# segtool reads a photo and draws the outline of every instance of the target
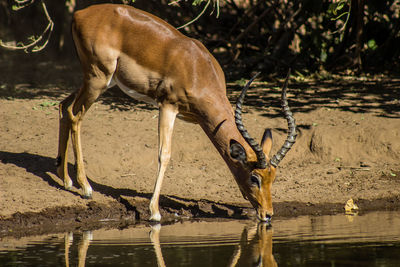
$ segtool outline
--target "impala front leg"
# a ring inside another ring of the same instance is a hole
[[[175,119],[178,112],[176,107],[172,105],[164,105],[160,107],[159,112],[158,135],[159,139],[158,168],[158,174],[154,189],[152,198],[150,204],[150,209],[151,215],[150,220],[155,221],[161,221],[161,216],[159,210],[159,200],[160,192],[165,171],[170,159],[171,155],[171,145],[172,135],[174,124]]]

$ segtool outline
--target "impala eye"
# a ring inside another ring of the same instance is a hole
[[[256,175],[252,174],[250,177],[251,184],[254,186],[258,186],[256,187],[261,188],[261,183],[260,178]]]

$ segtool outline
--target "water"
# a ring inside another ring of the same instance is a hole
[[[0,241],[0,266],[400,266],[400,212],[376,212],[360,216],[337,215],[333,216],[306,216],[288,219],[274,219],[272,228],[250,221],[241,220],[218,222],[188,222],[156,227],[137,226],[122,230],[114,229],[103,229],[92,231],[29,237],[19,239],[5,238]]]

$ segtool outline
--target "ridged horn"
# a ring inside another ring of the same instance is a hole
[[[240,95],[237,100],[236,104],[235,115],[235,121],[237,128],[247,143],[248,143],[255,153],[257,157],[257,161],[256,168],[261,169],[265,169],[267,166],[265,155],[261,147],[249,134],[245,128],[243,124],[241,114],[242,116],[242,107],[243,101],[247,91],[250,86],[250,85],[254,80],[260,73],[256,73],[248,82],[244,87]]]
[[[289,69],[284,85],[282,89],[282,93],[281,102],[282,112],[287,121],[288,125],[288,134],[287,138],[282,146],[276,154],[271,158],[270,163],[270,164],[276,168],[280,162],[285,156],[287,152],[288,152],[295,142],[297,134],[296,131],[296,127],[295,120],[291,111],[288,105],[286,94],[286,92],[291,71],[290,69]]]

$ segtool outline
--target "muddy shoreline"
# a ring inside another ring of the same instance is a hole
[[[40,212],[16,213],[6,219],[0,220],[0,238],[9,237],[18,237],[68,232],[74,231],[93,230],[101,228],[124,228],[133,225],[141,224],[147,225],[152,223],[147,220],[149,216],[145,202],[135,204],[122,197],[119,202],[108,203],[107,205],[93,201],[88,201],[86,207],[74,206],[47,208]],[[175,198],[166,196],[161,201],[162,224],[168,224],[191,220],[197,220],[218,221],[230,219],[245,220],[256,220],[253,209],[245,204],[241,206],[215,202],[206,200],[192,201],[180,200],[178,206]],[[319,216],[345,213],[343,203],[324,203],[318,204],[295,202],[279,202],[274,204],[275,210],[275,218],[285,218],[309,215]],[[359,209],[354,215],[375,211],[395,211],[400,210],[399,202],[400,196],[372,200],[360,199],[356,200]]]

